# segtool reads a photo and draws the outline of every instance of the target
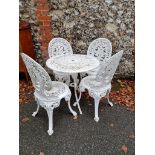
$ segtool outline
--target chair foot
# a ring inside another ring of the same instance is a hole
[[[73,116],[77,116],[77,113],[75,112],[73,112]]]
[[[99,121],[99,117],[94,117],[94,119],[97,123]]]
[[[52,135],[53,133],[53,108],[48,108],[46,109],[48,116],[48,120],[49,126],[48,131],[47,131],[49,135]]]
[[[111,107],[113,106],[113,103],[109,101],[108,102]]]
[[[38,112],[33,112],[32,116],[35,117],[37,113]]]
[[[94,119],[97,123],[99,120],[98,113],[99,103],[100,99],[98,98],[94,98],[95,100],[95,115]]]
[[[32,116],[35,117],[39,110],[40,105],[38,103],[37,106],[37,110],[34,112],[33,112]]]
[[[51,129],[50,129],[47,131],[49,135],[52,135],[53,134],[53,130]]]
[[[80,111],[79,112],[82,116],[82,111]]]
[[[107,98],[108,102],[111,107],[114,105],[112,104],[114,103],[110,102],[109,97],[109,95]]]

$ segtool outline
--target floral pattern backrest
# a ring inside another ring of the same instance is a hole
[[[115,72],[119,64],[119,62],[123,54],[123,50],[121,50],[121,51],[115,54],[110,58],[106,61],[108,62],[103,63],[100,68],[97,74],[96,79],[98,81],[103,82],[101,83],[105,86],[109,84],[110,84],[114,74],[115,74]]]
[[[111,43],[108,39],[104,38],[98,38],[93,41],[91,43],[88,48],[87,55],[90,55],[96,57],[101,63],[105,61],[103,60],[105,60],[111,57],[112,51],[112,47]]]
[[[36,92],[40,95],[44,97],[47,97],[46,92],[50,90],[51,90],[52,86],[51,79],[50,77],[43,67],[35,61],[30,57],[27,55],[23,53],[21,53],[22,58],[25,64],[32,81],[34,87]]]
[[[72,48],[69,42],[66,40],[62,38],[54,38],[49,42],[48,49],[49,57],[51,57],[61,55],[66,55],[73,54]]]

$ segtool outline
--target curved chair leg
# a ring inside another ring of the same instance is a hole
[[[110,90],[108,90],[107,93],[107,98],[108,102],[111,107],[114,105],[112,104],[114,103],[110,102],[109,97]]]
[[[73,116],[77,116],[77,113],[71,108],[70,101],[66,102],[68,103],[68,107],[70,111],[73,115]]]
[[[35,112],[33,112],[32,116],[35,117],[39,110],[40,106],[41,105],[37,104],[37,108]]]
[[[38,112],[40,107],[39,102],[37,98],[34,99],[37,101],[37,108],[35,112],[33,112],[32,116],[35,117]]]
[[[95,115],[94,119],[97,123],[99,121],[98,112],[99,103],[100,99],[98,98],[94,98],[95,102]]]
[[[47,109],[46,110],[48,115],[49,123],[49,127],[48,131],[47,131],[49,135],[52,135],[53,133],[53,109],[51,108]]]

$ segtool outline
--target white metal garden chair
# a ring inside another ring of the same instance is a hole
[[[98,38],[96,39],[90,43],[89,47],[88,48],[87,55],[90,55],[96,57],[100,62],[100,66],[97,68],[93,70],[86,72],[88,73],[83,73],[79,76],[84,77],[87,75],[85,74],[87,74],[92,76],[97,74],[97,72],[102,64],[103,63],[108,59],[111,57],[112,51],[112,47],[111,43],[108,39],[104,38]]]
[[[35,89],[34,95],[37,102],[37,110],[31,115],[35,117],[39,110],[39,108],[40,106],[44,108],[47,112],[49,121],[49,125],[48,134],[51,135],[52,135],[53,131],[53,112],[54,108],[58,107],[60,104],[61,99],[64,98],[68,102],[68,106],[71,113],[75,116],[78,114],[74,111],[72,109],[70,105],[70,101],[71,93],[69,87],[65,84],[61,82],[55,81],[51,81],[51,79],[50,77],[43,67],[27,55],[23,53],[21,55],[25,64],[32,81],[33,85]]]
[[[94,119],[97,123],[99,121],[98,112],[99,102],[102,97],[106,97],[108,101],[108,102],[112,107],[113,105],[113,103],[109,101],[109,94],[111,90],[111,81],[116,70],[123,53],[123,51],[121,51],[117,53],[110,58],[103,64],[102,65],[98,71],[96,76],[88,76],[82,79],[81,83],[80,81],[80,87],[79,85],[80,92],[84,92],[86,88],[87,89],[90,96],[94,98],[95,104],[95,115]]]
[[[61,55],[69,55],[73,54],[73,51],[71,46],[69,42],[63,38],[54,38],[49,42],[48,49],[49,57],[51,57]],[[70,75],[68,74],[54,71],[55,77],[55,79],[59,81],[64,82],[69,86],[70,82]]]

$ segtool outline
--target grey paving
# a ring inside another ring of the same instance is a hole
[[[135,149],[135,139],[129,136],[134,134],[135,126],[135,116],[134,112],[127,111],[126,108],[116,105],[110,108],[106,102],[100,102],[100,107],[99,114],[100,120],[97,124],[93,119],[94,115],[94,110],[93,99],[88,106],[88,102],[83,97],[81,101],[81,106],[83,113],[82,115],[79,115],[78,119],[74,120],[67,107],[67,105],[63,100],[59,108],[54,110],[54,132],[52,136],[48,136],[47,132],[48,126],[48,122],[47,115],[45,110],[41,108],[35,118],[31,116],[32,112],[36,110],[36,105],[34,101],[29,104],[23,104],[20,108],[20,116],[19,120],[20,124],[20,137],[19,141],[20,147],[20,155],[39,155],[39,152],[42,151],[47,155],[123,155],[123,152],[120,150],[123,144],[128,147],[128,155],[134,155]],[[24,123],[21,121],[24,117],[28,117],[30,120]],[[76,108],[73,109],[78,112]]]

